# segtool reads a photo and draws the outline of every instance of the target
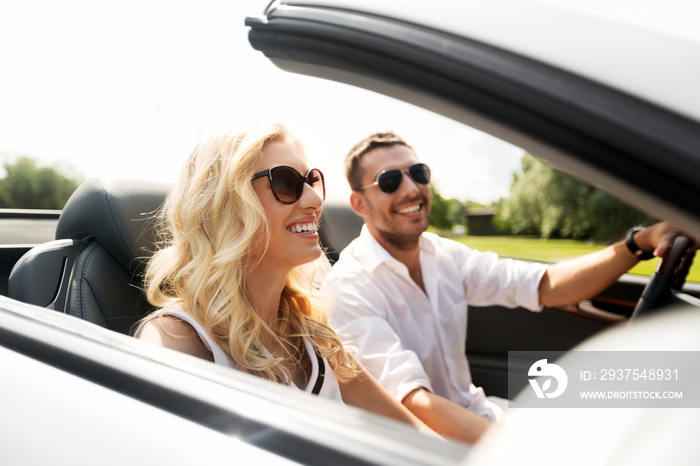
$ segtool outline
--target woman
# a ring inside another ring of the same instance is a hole
[[[350,404],[411,424],[426,432],[432,432],[390,395],[347,353],[338,337],[327,324],[321,301],[316,297],[317,287],[313,279],[317,264],[322,262],[317,230],[325,194],[325,181],[319,169],[309,169],[299,143],[280,125],[264,125],[239,133],[228,133],[211,139],[197,146],[189,158],[178,182],[163,208],[164,245],[153,255],[145,273],[148,300],[159,309],[141,323],[136,332],[138,338]]]

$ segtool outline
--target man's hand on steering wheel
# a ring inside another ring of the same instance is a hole
[[[660,222],[647,228],[638,230],[633,236],[634,241],[641,250],[645,252],[653,252],[654,255],[663,259],[668,255],[677,237],[682,236],[686,237],[693,243],[691,247],[690,251],[695,251],[698,247],[698,242],[692,237],[684,233],[669,222]]]
[[[636,257],[643,259],[648,259],[651,251],[662,260],[646,286],[632,315],[631,321],[672,299],[672,290],[681,290],[698,245],[695,240],[667,222],[663,222],[642,230],[631,230],[627,240],[627,245]]]

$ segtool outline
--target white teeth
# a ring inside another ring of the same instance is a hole
[[[310,223],[306,224],[296,224],[289,227],[288,228],[289,231],[297,233],[315,233],[317,230],[317,225],[314,223]]]
[[[418,212],[420,209],[420,204],[416,204],[416,205],[402,209],[398,210],[398,213],[403,214],[410,214]]]

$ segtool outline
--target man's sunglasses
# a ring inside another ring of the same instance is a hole
[[[376,185],[385,193],[389,194],[397,191],[401,184],[403,177],[403,173],[407,173],[415,182],[422,185],[426,185],[430,182],[431,174],[429,167],[423,163],[417,163],[404,168],[384,170],[378,174],[373,183],[362,187],[358,190],[363,190]]]
[[[325,181],[322,172],[318,169],[310,169],[305,176],[301,175],[297,170],[289,166],[278,166],[253,174],[252,181],[259,178],[268,177],[272,191],[277,201],[286,204],[291,204],[297,202],[300,198],[303,191],[304,183],[306,183],[316,190],[324,201],[325,199]]]

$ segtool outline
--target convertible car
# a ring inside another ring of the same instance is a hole
[[[700,427],[698,409],[518,409],[474,447],[424,436],[409,428],[362,411],[311,398],[266,381],[135,340],[127,335],[133,323],[150,310],[139,288],[142,269],[154,246],[152,216],[164,199],[170,185],[139,179],[117,180],[93,178],[80,185],[62,211],[0,211],[0,363],[1,463],[6,464],[174,463],[357,464],[698,464],[700,452],[695,446]],[[424,108],[505,140],[661,219],[668,220],[700,239],[700,99],[700,36],[692,20],[699,13],[691,2],[667,1],[662,8],[619,1],[572,6],[544,1],[409,2],[364,0],[273,1],[263,12],[251,12],[246,21],[250,45],[282,70],[324,78],[375,91]],[[618,351],[700,351],[700,284],[684,283],[683,274],[692,257],[680,242],[672,256],[662,262],[654,278],[626,275],[599,296],[571,307],[532,313],[522,309],[470,308],[466,347],[474,382],[489,394],[507,397],[526,388],[527,380],[509,383],[509,351],[548,351],[564,354],[556,362],[569,371],[578,369],[566,356],[573,350]],[[319,233],[331,261],[359,233],[361,221],[344,202],[328,202]],[[700,387],[700,370],[687,376],[687,386]]]

